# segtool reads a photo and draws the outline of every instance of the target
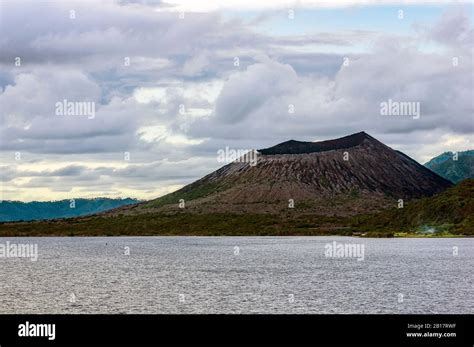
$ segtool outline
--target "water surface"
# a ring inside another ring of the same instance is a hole
[[[474,239],[366,239],[347,237],[118,237],[70,238],[45,237],[41,238],[0,238],[0,242],[33,243],[38,245],[38,258],[36,262],[23,258],[0,258],[0,313],[298,313],[474,313]],[[359,261],[355,258],[333,258],[325,256],[325,245],[334,242],[364,245],[364,261]]]

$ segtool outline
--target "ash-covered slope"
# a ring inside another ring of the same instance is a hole
[[[188,210],[202,212],[277,212],[288,208],[289,199],[293,199],[295,206],[299,204],[316,213],[335,215],[346,214],[354,214],[383,208],[399,199],[407,200],[437,194],[453,184],[402,153],[390,148],[364,132],[351,135],[333,140],[318,142],[302,142],[291,140],[272,147],[258,151],[257,164],[253,166],[250,162],[232,162],[199,180],[173,193],[157,199],[135,206],[136,211],[168,207],[176,210],[179,200],[183,199]]]

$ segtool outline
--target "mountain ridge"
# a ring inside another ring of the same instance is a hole
[[[137,203],[139,200],[128,198],[121,199],[103,198],[83,198],[67,199],[52,201],[36,201],[26,202],[6,200],[0,202],[0,222],[18,221],[47,220],[60,218],[77,217],[102,212],[123,206]]]

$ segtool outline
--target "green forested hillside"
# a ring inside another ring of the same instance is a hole
[[[394,208],[375,214],[360,216],[355,217],[352,225],[354,229],[363,232],[374,235],[378,233],[382,235],[394,234],[402,232],[414,233],[420,235],[441,234],[443,233],[469,235],[474,235],[474,179],[467,179],[442,193],[436,195],[432,197],[406,202],[403,208]]]
[[[454,183],[458,183],[465,179],[474,178],[474,150],[468,150],[470,151],[458,152],[457,160],[453,159],[454,154],[451,152],[446,152],[432,159],[424,165],[428,168],[444,178],[449,180]]]

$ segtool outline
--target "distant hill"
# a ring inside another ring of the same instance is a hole
[[[467,150],[469,151],[458,152],[458,160],[453,160],[454,152],[446,152],[432,159],[428,162],[424,164],[425,166],[439,175],[455,183],[458,183],[465,179],[474,178],[474,150]]]
[[[11,221],[19,221],[42,220],[82,216],[105,211],[126,205],[137,203],[138,200],[128,198],[124,199],[96,198],[94,199],[74,199],[74,209],[71,205],[71,200],[65,200],[45,202],[41,202],[35,201],[31,202],[9,201],[4,201],[0,202],[0,222]]]

